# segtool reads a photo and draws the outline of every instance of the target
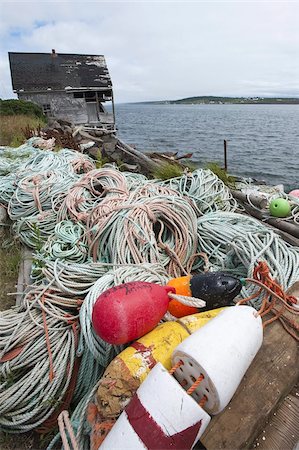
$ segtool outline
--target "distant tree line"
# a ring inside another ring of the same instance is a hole
[[[299,104],[299,98],[284,98],[272,97],[274,98],[266,97],[228,97],[206,96],[195,96],[197,97],[192,97],[169,101],[166,103],[175,104],[181,104],[179,103],[187,104],[192,103],[190,104],[203,103],[227,103],[232,104],[230,103],[245,104]]]

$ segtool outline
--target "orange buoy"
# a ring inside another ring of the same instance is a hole
[[[205,272],[207,273],[197,274],[193,276],[186,276],[172,279],[168,282],[168,286],[175,288],[175,293],[178,295],[193,297],[204,300],[206,303],[206,307],[200,309],[200,311],[210,310],[221,307],[228,306],[240,291],[242,287],[242,283],[240,279],[228,273],[222,272]],[[196,307],[187,306],[174,299],[172,299],[169,304],[169,312],[174,316],[179,318],[187,315],[194,314],[199,311]]]
[[[178,295],[188,296],[188,297],[192,296],[190,284],[191,276],[183,276],[185,277],[180,277],[172,279],[167,283],[167,285],[175,288],[175,293]],[[169,303],[168,310],[172,315],[178,318],[197,313],[199,310],[195,307],[185,305],[177,300],[173,299]]]

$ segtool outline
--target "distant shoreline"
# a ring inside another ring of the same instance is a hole
[[[163,105],[182,104],[186,105],[187,104],[191,105],[202,104],[238,104],[242,105],[244,104],[285,105],[295,105],[299,104],[299,98],[285,98],[275,97],[271,98],[257,97],[226,97],[204,96],[200,96],[198,97],[192,97],[175,100],[152,101],[138,102],[134,102],[140,104],[156,104]]]

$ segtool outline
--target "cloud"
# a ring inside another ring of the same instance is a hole
[[[113,82],[116,100],[120,102],[178,98],[197,95],[267,95],[286,95],[299,96],[298,80],[299,76],[299,29],[297,22],[299,3],[277,2],[248,3],[244,2],[85,2],[40,2],[36,3],[24,2],[1,3],[2,21],[0,28],[1,49],[0,64],[3,74],[1,96],[11,96],[11,87],[7,56],[8,51],[50,52],[53,47],[58,52],[105,54]]]

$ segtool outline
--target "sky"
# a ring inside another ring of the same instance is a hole
[[[200,1],[165,1],[105,2],[101,1],[35,2],[4,2],[0,0],[0,98],[11,98],[15,96],[12,90],[7,52],[49,52],[54,49],[59,53],[101,54],[105,56],[114,87],[114,95],[117,103],[128,102],[177,99],[186,97],[204,95],[231,96],[299,96],[299,1]]]

